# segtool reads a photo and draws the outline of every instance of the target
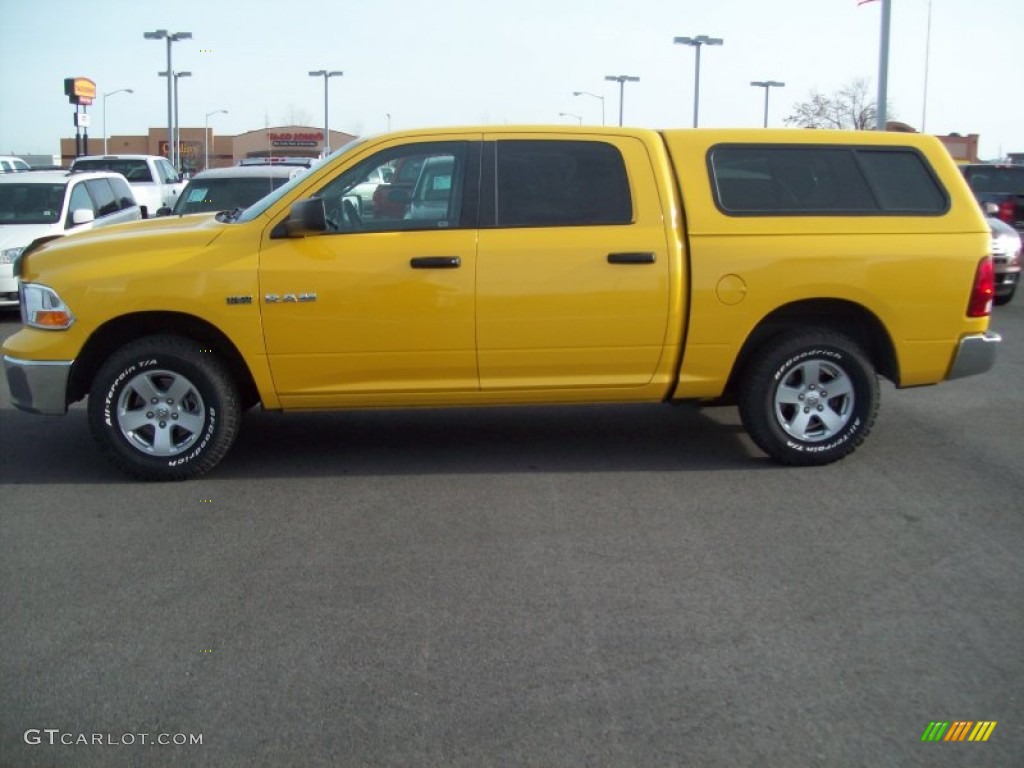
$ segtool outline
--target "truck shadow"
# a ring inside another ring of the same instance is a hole
[[[432,409],[278,414],[254,411],[245,415],[239,437],[225,460],[208,477],[216,480],[274,478],[476,473],[698,471],[772,466],[744,435],[735,408],[699,409],[689,406],[654,405],[631,405]],[[0,483],[37,484],[55,483],[100,484],[131,482],[108,464],[92,442],[82,405],[76,406],[63,418],[43,418],[0,408],[0,433],[6,446]]]
[[[612,405],[603,406],[476,408],[301,414],[256,413],[247,418],[237,442],[216,475],[223,478],[267,474],[289,477],[304,476],[485,473],[692,470],[751,468],[762,456],[744,435],[735,408],[700,409],[659,405]]]

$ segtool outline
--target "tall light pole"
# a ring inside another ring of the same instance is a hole
[[[109,96],[124,92],[130,94],[134,93],[131,88],[124,88],[108,92],[103,94],[102,109],[103,133],[103,155],[107,154],[108,148],[106,121],[106,98]]]
[[[614,81],[619,83],[620,87],[619,120],[619,126],[623,126],[623,112],[624,86],[625,82],[638,82],[640,78],[636,76],[621,75],[615,76],[608,75],[604,77],[606,81]]]
[[[764,88],[764,112],[763,127],[767,129],[768,119],[768,114],[769,92],[770,88],[775,87],[784,87],[785,83],[777,81],[751,81],[749,85]]]
[[[876,109],[877,113],[876,130],[885,131],[887,123],[887,90],[891,9],[890,0],[881,0],[881,19],[879,65],[877,105]]]
[[[209,166],[209,117],[219,114],[227,114],[228,110],[224,109],[220,109],[205,114],[204,127],[204,161],[203,170],[206,170]]]
[[[180,173],[181,169],[179,108],[178,83],[179,78],[192,76],[191,71],[182,71],[180,72],[173,72],[174,87],[173,92],[173,152],[175,160],[171,162]],[[159,72],[159,76],[167,76],[167,72]]]
[[[674,44],[688,45],[695,48],[695,79],[694,92],[693,125],[694,129],[698,126],[699,104],[700,67],[701,49],[703,45],[719,46],[723,44],[724,40],[720,38],[712,38],[706,35],[699,35],[695,37],[674,37]]]
[[[602,126],[606,125],[605,118],[605,96],[596,94],[590,92],[580,91],[574,91],[573,96],[588,96],[600,100],[601,104],[602,118]]]
[[[308,72],[309,76],[316,77],[324,77],[324,83],[324,148],[323,152],[324,156],[330,154],[329,122],[328,99],[328,86],[329,78],[337,76],[343,76],[344,72],[340,71],[317,70]]]
[[[168,33],[167,29],[160,29],[153,32],[144,32],[144,39],[167,39],[167,72],[173,72],[171,46],[175,42],[192,38],[192,34],[188,32]],[[167,95],[167,116],[168,130],[167,134],[168,148],[168,157],[176,168],[176,160],[173,156],[173,110],[172,83],[168,76]]]
[[[559,116],[562,117],[572,118],[577,120],[579,125],[582,125],[582,116],[571,113],[559,112]]]

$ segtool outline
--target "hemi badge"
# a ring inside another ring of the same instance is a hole
[[[315,302],[317,299],[317,293],[307,292],[305,293],[289,293],[281,295],[275,294],[266,294],[263,300],[267,303],[304,303]]]
[[[253,298],[250,294],[245,296],[228,296],[225,302],[229,305],[243,305],[252,304]]]

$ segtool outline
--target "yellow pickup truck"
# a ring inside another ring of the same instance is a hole
[[[86,396],[91,430],[105,454],[120,468],[142,479],[177,480],[211,471],[230,449],[245,409],[296,410],[673,401],[735,402],[751,439],[770,456],[789,465],[827,464],[852,453],[870,431],[879,403],[878,375],[907,388],[984,372],[992,366],[1000,338],[987,330],[993,292],[989,230],[969,189],[943,146],[932,137],[900,133],[757,130],[643,130],[505,126],[411,131],[355,140],[248,209],[139,222],[34,244],[20,258],[22,329],[6,340],[2,357],[14,405],[31,413],[58,414]],[[380,180],[369,208],[355,204],[370,179]]]

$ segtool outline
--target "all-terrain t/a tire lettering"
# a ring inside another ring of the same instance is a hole
[[[197,477],[211,470],[229,450],[237,433],[241,408],[235,387],[224,365],[212,354],[201,351],[198,344],[176,336],[154,336],[137,340],[116,351],[98,371],[91,388],[88,405],[90,429],[104,454],[123,471],[145,480],[182,480]]]
[[[879,395],[877,375],[871,363],[855,342],[838,332],[807,331],[777,339],[758,352],[744,373],[740,388],[739,407],[744,427],[757,445],[777,461],[793,465],[823,465],[839,460],[853,452],[867,436],[877,414]]]

